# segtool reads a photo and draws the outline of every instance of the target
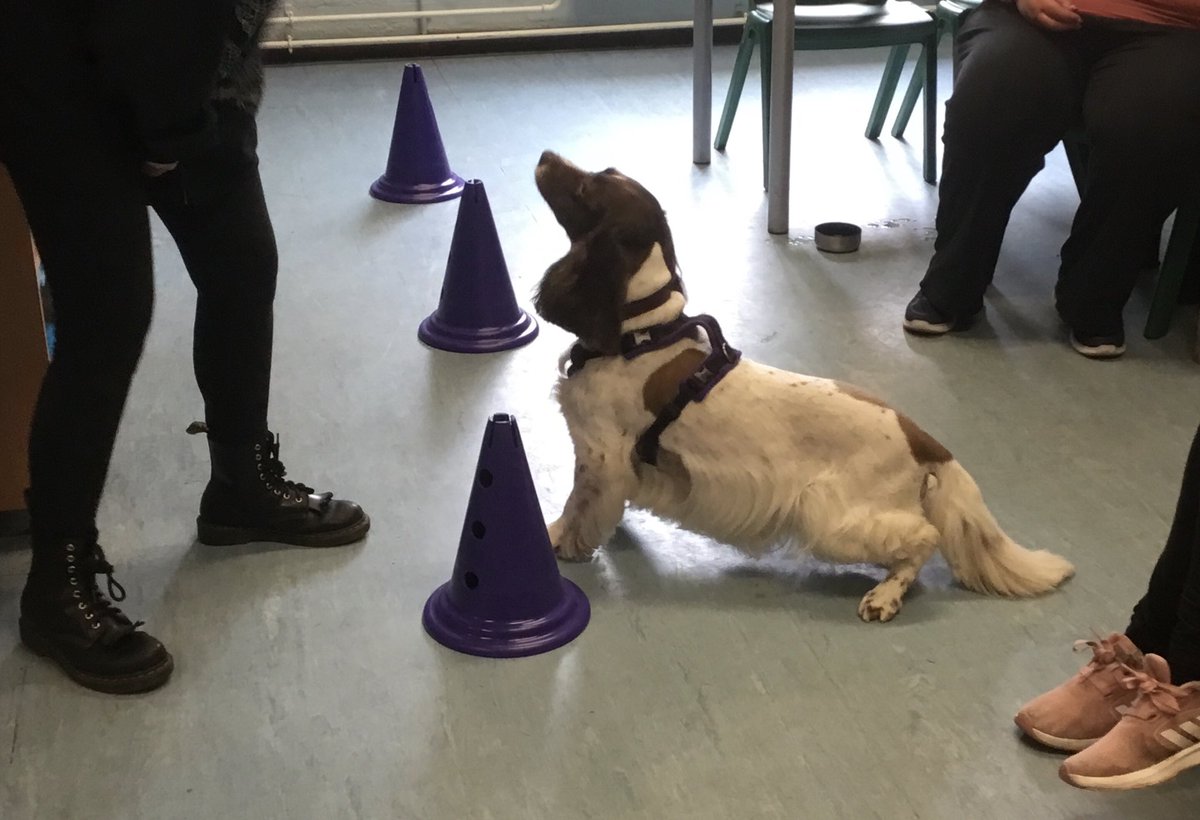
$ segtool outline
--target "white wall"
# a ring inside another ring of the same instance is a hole
[[[693,0],[561,0],[561,5],[552,11],[458,16],[420,20],[322,21],[288,24],[276,23],[269,28],[265,40],[283,40],[289,30],[297,41],[318,38],[369,37],[425,34],[449,34],[488,31],[511,31],[586,26],[601,26],[690,20],[693,12]],[[280,0],[276,16],[284,18],[289,10],[296,16],[358,13],[549,5],[553,0]],[[714,0],[714,15],[719,18],[735,16],[746,8],[746,0]]]

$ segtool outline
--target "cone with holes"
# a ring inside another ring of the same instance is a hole
[[[561,577],[542,516],[515,418],[497,413],[487,423],[452,576],[427,599],[422,619],[427,632],[442,645],[466,654],[488,657],[521,657],[549,651],[570,642],[583,631],[590,619],[590,605],[584,593],[573,583]]]
[[[459,209],[437,310],[421,323],[418,334],[420,340],[431,347],[461,353],[490,353],[516,348],[532,341],[538,334],[538,323],[517,304],[483,183],[477,180],[469,180],[466,185]]]
[[[380,200],[397,203],[423,204],[443,201],[462,195],[464,180],[453,172],[449,165],[422,71],[419,65],[410,64],[405,67],[396,113],[389,155],[385,172],[370,188],[371,195]]]

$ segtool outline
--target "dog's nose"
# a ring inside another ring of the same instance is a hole
[[[554,152],[550,150],[544,150],[539,159],[538,166],[540,167],[560,160],[560,157]]]

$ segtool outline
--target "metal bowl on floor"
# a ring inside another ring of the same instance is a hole
[[[855,251],[860,247],[862,232],[860,227],[851,223],[839,222],[825,222],[817,225],[815,229],[815,244],[818,249],[830,253],[847,253]]]

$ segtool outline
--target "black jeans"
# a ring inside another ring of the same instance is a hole
[[[1171,665],[1173,677],[1177,684],[1200,679],[1200,429],[1198,429],[1189,452],[1173,522],[1166,544],[1153,571],[1146,594],[1135,606],[1126,634],[1143,651],[1163,655]]]
[[[227,443],[249,442],[267,429],[277,251],[258,172],[254,115],[231,107],[219,111],[220,141],[210,150],[155,181],[141,173],[141,153],[131,137],[127,111],[100,91],[85,56],[57,33],[32,28],[0,35],[0,159],[10,171],[40,252],[56,310],[57,345],[39,396],[30,436],[30,501],[36,563],[40,546],[62,538],[95,538],[94,521],[120,420],[152,316],[153,270],[147,205],[151,203],[173,235],[198,293],[194,332],[194,366],[212,438]]]
[[[1012,208],[1067,130],[1082,123],[1089,141],[1087,176],[1069,237],[1062,248],[1057,291],[1059,311],[1079,336],[1111,335],[1122,328],[1122,311],[1147,257],[1146,237],[1160,235],[1162,222],[1179,203],[1185,186],[1200,178],[1200,31],[1086,17],[1082,29],[1058,34],[1030,24],[1011,3],[987,0],[965,20],[955,43],[957,77],[954,92],[947,105],[935,252],[920,289],[942,313],[962,317],[979,311],[993,274]]]

